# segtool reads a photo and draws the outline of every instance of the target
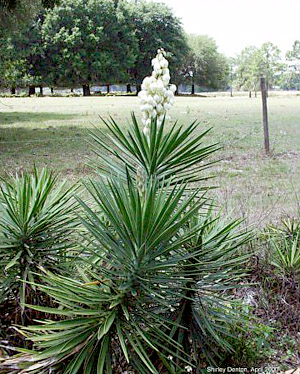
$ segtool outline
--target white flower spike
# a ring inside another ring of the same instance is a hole
[[[143,132],[148,138],[150,131],[151,118],[157,118],[157,125],[161,126],[164,116],[168,121],[170,118],[167,114],[174,102],[174,94],[176,90],[176,86],[174,84],[170,85],[170,75],[168,67],[168,62],[165,56],[165,51],[162,49],[158,49],[156,57],[152,61],[153,71],[151,77],[145,77],[142,84],[142,90],[140,91],[139,96],[141,103],[142,119],[144,126]]]

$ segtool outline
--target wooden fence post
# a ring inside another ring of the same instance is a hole
[[[266,81],[264,77],[261,77],[260,80],[261,91],[262,101],[262,110],[263,118],[264,138],[264,143],[266,154],[268,155],[270,154],[269,135],[268,121],[267,102],[267,96]]]

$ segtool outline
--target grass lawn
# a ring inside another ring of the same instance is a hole
[[[295,95],[270,96],[268,100],[272,157],[265,157],[263,150],[263,133],[261,119],[261,98],[249,98],[242,95],[231,98],[227,96],[207,97],[177,97],[171,114],[174,119],[178,118],[181,123],[188,124],[195,119],[199,120],[199,132],[212,127],[211,133],[205,137],[207,144],[217,142],[224,147],[213,158],[221,158],[220,162],[213,167],[209,173],[216,176],[214,182],[219,188],[212,193],[218,197],[218,202],[228,214],[235,216],[245,216],[246,222],[261,226],[270,221],[274,221],[285,215],[296,216],[300,211],[300,97]],[[90,146],[87,142],[89,130],[96,126],[103,126],[99,117],[107,118],[110,114],[126,128],[130,120],[130,112],[135,111],[139,116],[139,103],[137,97],[72,97],[66,98],[52,97],[34,98],[0,98],[0,176],[4,177],[8,174],[21,170],[31,170],[34,163],[38,166],[47,165],[56,170],[61,172],[64,177],[74,181],[92,173],[86,164],[89,157],[93,157]]]

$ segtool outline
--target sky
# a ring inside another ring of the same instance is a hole
[[[265,42],[270,41],[279,47],[284,54],[288,50],[292,49],[292,45],[295,40],[300,40],[300,0],[154,0],[157,2],[163,2],[173,9],[174,14],[181,19],[185,31],[189,33],[204,34],[211,36],[216,40],[220,52],[233,57],[241,51],[246,46],[253,45],[258,47]]]

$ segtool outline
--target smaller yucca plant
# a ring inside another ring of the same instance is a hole
[[[265,294],[265,298],[270,306],[268,312],[271,318],[277,319],[283,327],[287,329],[290,333],[299,331],[300,315],[300,305],[299,303],[300,297],[300,228],[299,221],[294,219],[285,219],[278,225],[272,225],[268,227],[265,233],[265,238],[268,244],[266,254],[265,269],[259,275],[261,279]]]
[[[294,278],[295,277],[300,279],[300,225],[294,220],[283,220],[282,223],[282,227],[271,226],[268,234],[270,243],[271,253],[272,258],[271,263],[277,270],[280,274],[285,276]]]
[[[78,223],[74,213],[76,202],[72,197],[75,187],[67,188],[64,182],[59,184],[51,171],[44,169],[40,171],[35,168],[33,174],[25,174],[2,181],[0,188],[0,294],[0,302],[5,303],[13,303],[16,307],[15,314],[19,309],[22,323],[24,320],[24,304],[29,302],[36,304],[37,293],[33,292],[35,288],[33,283],[37,281],[36,273],[49,268],[55,273],[60,271],[68,255],[68,251],[75,248],[74,242],[71,238]],[[17,317],[16,321],[20,321]]]

